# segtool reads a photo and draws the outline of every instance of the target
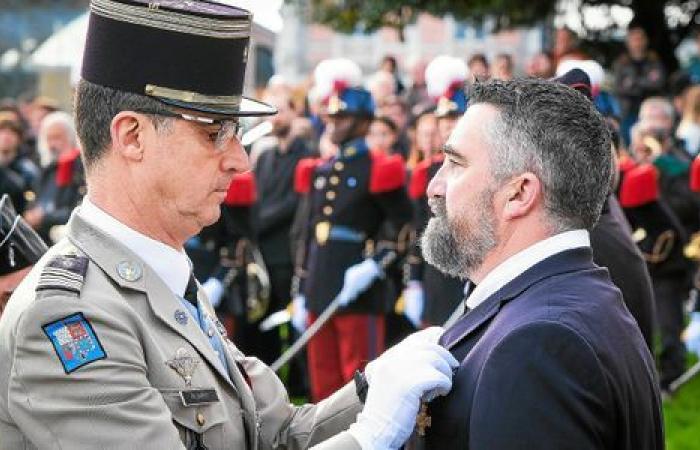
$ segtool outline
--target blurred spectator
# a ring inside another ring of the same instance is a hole
[[[389,99],[396,97],[395,92],[395,83],[393,75],[384,71],[377,71],[369,79],[367,85],[369,90],[376,105],[379,106]]]
[[[554,68],[551,57],[547,53],[541,52],[534,55],[528,62],[526,68],[526,72],[527,76],[531,77],[547,79],[554,76]]]
[[[383,102],[377,103],[376,116],[383,116],[388,118],[395,124],[397,131],[397,137],[393,147],[393,152],[401,155],[404,160],[407,159],[410,148],[410,143],[407,132],[407,127],[409,119],[408,111],[408,107],[406,103],[402,98],[395,96],[385,98]]]
[[[487,81],[490,77],[490,70],[488,61],[486,57],[483,53],[474,53],[469,59],[467,65],[468,68],[473,80],[480,81]]]
[[[689,76],[692,83],[696,84],[700,83],[700,29],[695,29],[693,35],[696,47],[696,54],[689,59],[688,64],[684,68]]]
[[[690,77],[687,72],[680,70],[670,75],[668,81],[668,87],[667,92],[673,103],[677,119],[679,120],[685,108],[685,96],[687,91],[693,84]]]
[[[376,116],[371,123],[366,138],[367,144],[370,150],[382,153],[386,155],[391,154],[398,137],[398,129],[394,121],[388,117],[384,116]]]
[[[424,60],[420,59],[411,66],[411,85],[408,89],[405,97],[407,105],[412,115],[416,115],[426,107],[426,105],[430,104],[430,98],[427,92],[424,73],[427,64]]]
[[[31,160],[20,153],[20,149],[23,138],[23,130],[20,123],[11,112],[4,111],[0,113],[0,167],[8,168],[20,176],[23,180],[24,190],[28,190],[37,180],[39,176],[39,169]]]
[[[514,75],[514,65],[513,60],[511,55],[503,53],[497,55],[494,59],[492,69],[492,77],[495,79],[503,80],[505,81],[513,79]]]
[[[684,100],[684,106],[679,126],[676,131],[676,136],[683,144],[684,150],[693,158],[697,155],[700,148],[700,86],[693,86],[687,90]]]
[[[397,61],[395,57],[391,55],[385,55],[382,59],[379,70],[388,73],[393,76],[395,88],[394,89],[393,94],[398,95],[403,95],[405,88],[400,78]]]
[[[579,47],[579,40],[577,35],[572,30],[567,27],[562,27],[555,30],[554,43],[552,53],[552,59],[553,67],[556,68],[562,61],[569,60],[584,60],[590,58]]]
[[[84,176],[78,145],[76,132],[72,117],[66,112],[58,111],[49,114],[42,121],[37,140],[38,147],[43,169],[36,188],[36,201],[23,215],[28,224],[36,230],[47,243],[56,242],[62,235],[60,226],[66,224],[74,208],[79,204],[86,192]]]
[[[415,131],[414,144],[406,166],[412,169],[418,163],[431,157],[433,153],[439,151],[440,139],[438,131],[437,119],[432,109],[418,116],[415,121]]]
[[[646,32],[639,26],[632,23],[628,29],[626,43],[627,51],[620,56],[614,64],[615,84],[615,92],[620,103],[622,116],[621,133],[625,142],[629,144],[629,129],[637,120],[640,105],[645,98],[661,94],[665,84],[665,72],[661,60],[655,51],[648,49],[648,42]]]

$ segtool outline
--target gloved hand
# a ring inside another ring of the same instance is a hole
[[[424,297],[424,293],[421,282],[417,281],[409,281],[402,294],[404,301],[404,314],[413,325],[416,328],[420,328],[421,324],[421,319],[424,309],[424,305],[425,301]]]
[[[408,439],[414,428],[421,400],[430,401],[425,395],[446,395],[452,387],[453,368],[458,366],[457,360],[444,348],[426,338],[436,334],[435,329],[428,329],[432,331],[425,335],[410,336],[372,362],[366,375],[368,379],[369,387],[364,407],[357,420],[348,431],[358,442],[363,450],[391,450],[399,448]],[[438,339],[443,330],[439,329]]]
[[[700,312],[694,312],[690,314],[691,318],[690,322],[688,326],[685,330],[683,334],[684,334],[685,343],[688,351],[692,352],[699,356],[700,356]]]
[[[220,305],[223,296],[224,290],[223,283],[219,280],[210,276],[201,286],[210,302],[213,307],[216,308]]]
[[[367,290],[372,283],[382,274],[382,272],[377,262],[370,258],[362,262],[352,266],[347,269],[344,276],[344,284],[339,294],[341,306],[346,306],[357,298],[362,293]]]
[[[297,294],[294,298],[292,302],[292,311],[291,322],[294,328],[300,333],[302,333],[306,330],[308,322],[308,312],[305,306],[305,298],[302,294]]]

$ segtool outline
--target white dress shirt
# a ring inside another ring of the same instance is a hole
[[[183,249],[177,250],[165,244],[136,231],[119,221],[92,203],[89,198],[85,197],[80,208],[80,214],[88,223],[98,228],[121,243],[143,260],[164,282],[175,295],[183,297],[191,272],[191,263]]]
[[[493,269],[473,290],[467,298],[467,307],[472,310],[500,289],[525,271],[543,260],[558,253],[571,249],[583,247],[590,247],[590,239],[588,231],[580,229],[558,234],[537,243],[512,256]],[[466,283],[465,294],[468,290],[470,283]]]

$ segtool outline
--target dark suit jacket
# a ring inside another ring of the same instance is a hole
[[[443,335],[441,341],[461,362],[449,396],[438,398],[428,406],[433,423],[426,431],[425,444],[428,449],[512,450],[569,450],[578,449],[643,450],[662,449],[664,445],[660,401],[653,360],[638,327],[623,303],[620,292],[611,282],[607,270],[594,265],[590,248],[565,251],[544,260],[523,273],[463,317]]]

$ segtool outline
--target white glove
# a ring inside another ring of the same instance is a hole
[[[364,407],[357,420],[348,431],[358,442],[363,450],[389,450],[398,449],[410,436],[414,428],[421,400],[429,400],[425,394],[446,395],[452,387],[453,368],[459,365],[456,359],[446,349],[419,336],[406,339],[371,363],[371,375],[367,372],[369,387]]]
[[[421,319],[424,309],[425,300],[424,293],[421,282],[417,281],[409,281],[402,294],[404,301],[404,314],[407,318],[414,326],[416,328],[420,328],[421,324]]]
[[[699,356],[700,356],[700,312],[694,312],[690,314],[691,318],[690,322],[687,328],[685,329],[684,334],[685,343],[688,351],[692,352]]]
[[[308,322],[308,312],[305,306],[305,298],[302,294],[297,294],[294,298],[292,302],[292,311],[291,322],[294,328],[300,333],[302,333],[306,330]]]
[[[357,298],[362,293],[367,290],[372,283],[382,274],[382,272],[377,262],[369,257],[362,262],[352,266],[347,269],[344,275],[344,284],[338,296],[341,298],[340,303],[341,306],[346,306]]]
[[[224,288],[222,282],[216,278],[210,277],[206,282],[202,284],[202,288],[210,302],[213,307],[216,308],[220,305],[224,292]]]

